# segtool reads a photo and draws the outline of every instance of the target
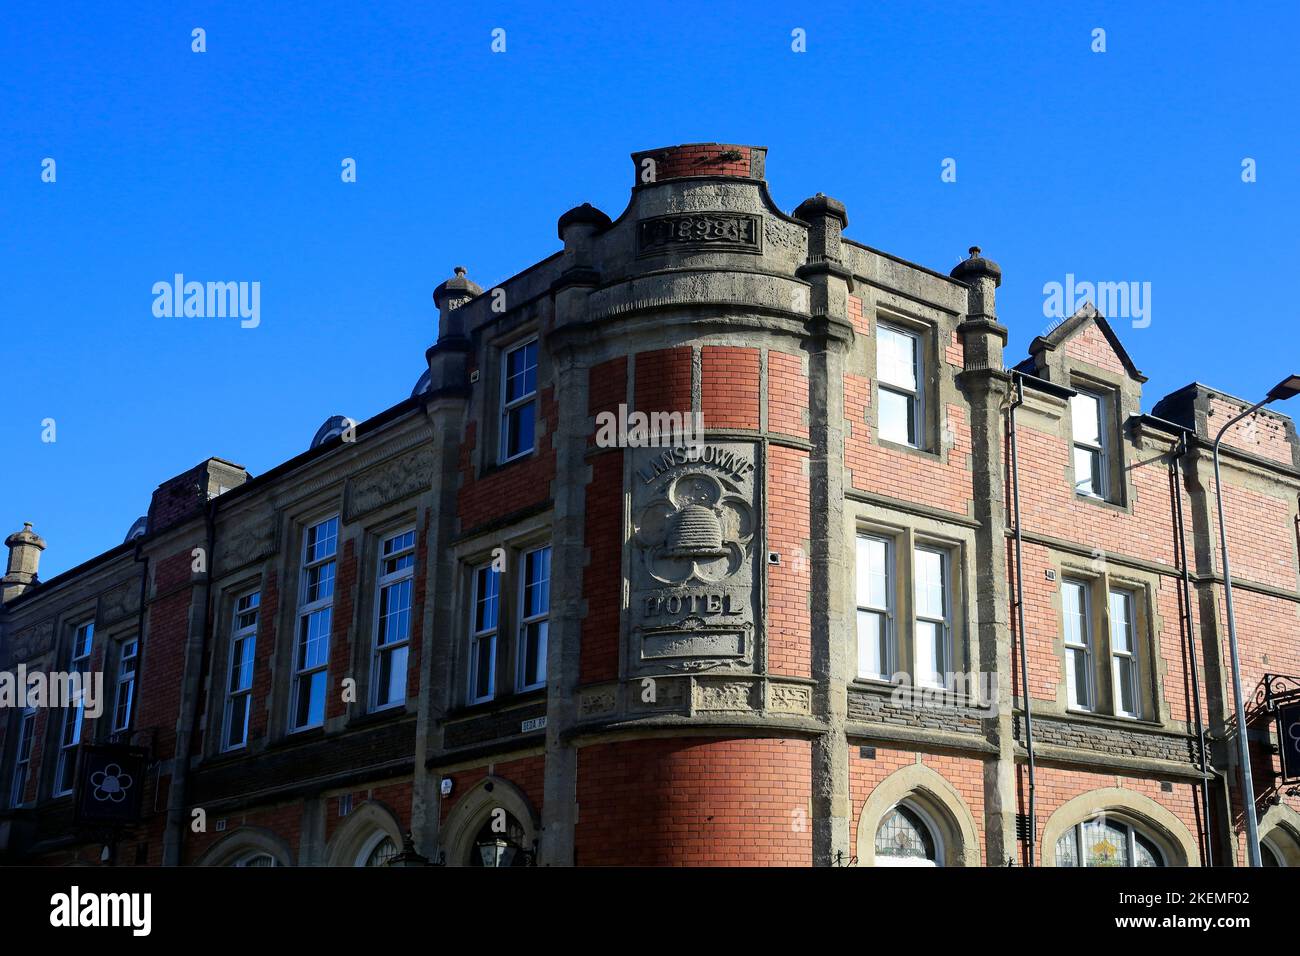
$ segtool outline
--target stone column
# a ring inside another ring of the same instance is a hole
[[[1010,378],[1002,363],[1007,331],[997,320],[994,292],[1001,282],[1001,270],[995,262],[981,257],[979,247],[970,248],[970,257],[953,268],[951,275],[969,286],[967,314],[957,328],[964,347],[964,368],[958,380],[970,403],[973,488],[976,520],[974,568],[980,671],[994,675],[997,698],[995,715],[984,721],[987,737],[998,749],[997,757],[985,762],[984,785],[986,858],[992,867],[1018,858],[1016,842],[1017,801],[1015,767],[1016,746],[1012,676],[1015,667],[1013,639],[1009,623],[1010,605],[1008,548],[1007,465],[1004,455],[1005,439],[1004,410],[1010,395]]]
[[[846,561],[851,545],[844,518],[844,359],[854,335],[848,316],[848,298],[852,277],[841,261],[841,234],[848,221],[844,205],[837,200],[819,194],[798,206],[794,215],[809,224],[808,262],[796,273],[809,283],[810,342],[809,432],[813,447],[810,459],[811,674],[816,681],[812,712],[826,727],[813,744],[812,771],[813,864],[825,866],[850,859],[849,826],[851,811],[847,733],[847,686],[853,675],[847,660],[849,583]]]

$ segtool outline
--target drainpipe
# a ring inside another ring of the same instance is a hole
[[[1176,525],[1182,580],[1183,613],[1186,622],[1193,693],[1195,721],[1199,744],[1203,828],[1206,866],[1213,866],[1213,841],[1210,829],[1210,809],[1208,786],[1206,739],[1201,707],[1201,696],[1190,595],[1190,581],[1185,540],[1180,459],[1189,450],[1186,431],[1180,437],[1180,442],[1174,453],[1172,461],[1176,496]]]
[[[1016,410],[1024,401],[1023,376],[1013,370],[1016,386],[1016,397],[1009,407],[1009,429],[1016,570],[1015,574],[1017,625],[1023,708],[1025,724],[1028,778],[1028,812],[1029,822],[1027,838],[1028,866],[1032,868],[1035,864],[1036,836],[1036,794],[1032,712],[1028,679],[1023,600],[1022,551],[1022,536],[1019,491],[1018,457],[1016,423]]]
[[[163,866],[181,866],[183,844],[187,828],[185,807],[191,744],[199,716],[198,701],[201,679],[203,649],[207,646],[211,615],[211,587],[216,533],[215,524],[216,502],[213,498],[205,503],[206,569],[203,582],[203,616],[196,635],[192,627],[186,645],[181,694],[181,713],[178,721],[171,780],[169,788],[167,810],[167,828],[169,839],[164,840]]]

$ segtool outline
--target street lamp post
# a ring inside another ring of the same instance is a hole
[[[1220,444],[1226,432],[1235,424],[1271,402],[1290,398],[1300,393],[1300,375],[1292,375],[1275,386],[1265,398],[1230,420],[1219,431],[1213,446],[1214,472],[1225,589],[1225,600],[1228,623],[1232,681],[1237,725],[1238,757],[1241,769],[1242,804],[1246,821],[1248,862],[1251,867],[1261,867],[1258,827],[1245,717],[1232,591],[1232,581],[1226,532],[1219,456]]]

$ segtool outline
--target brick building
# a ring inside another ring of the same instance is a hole
[[[97,719],[85,707],[0,709],[0,851],[9,863],[352,865],[387,861],[411,834],[413,852],[444,863],[996,865],[1055,865],[1243,863],[1245,857],[1210,441],[1242,401],[1196,383],[1143,408],[1143,377],[1106,319],[1089,308],[1033,341],[1024,362],[1003,361],[1007,330],[994,305],[1001,270],[976,249],[947,276],[847,239],[844,205],[819,193],[785,215],[767,194],[764,148],[706,144],[635,153],[632,200],[616,221],[586,204],[559,217],[560,251],[486,292],[459,269],[433,293],[440,317],[427,371],[410,397],[362,424],[329,419],[304,453],[257,477],[218,457],[160,485],[126,542],[47,582],[36,577],[43,542],[31,527],[12,535],[0,617],[0,668],[104,673],[106,701]],[[1263,410],[1230,431],[1221,461],[1257,806],[1266,862],[1300,866],[1300,798],[1286,791],[1261,688],[1265,673],[1298,675],[1300,443],[1288,418]],[[142,747],[139,819],[111,828],[74,820],[73,797],[89,743]],[[660,422],[701,420],[704,434],[665,446],[600,440],[600,423],[642,413]]]

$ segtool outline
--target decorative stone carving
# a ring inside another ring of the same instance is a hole
[[[426,447],[421,447],[369,470],[349,481],[347,516],[348,522],[382,506],[420,492],[431,485],[434,462],[434,452]]]
[[[736,213],[706,212],[654,217],[642,220],[638,224],[638,255],[643,256],[666,252],[672,249],[708,248],[751,253],[760,253],[762,249],[762,230],[759,216]]]
[[[805,685],[779,684],[768,684],[768,698],[767,709],[774,712],[800,714],[806,715],[811,713],[811,688]]]
[[[217,529],[215,567],[221,573],[265,557],[273,552],[275,543],[276,519],[274,512],[269,510],[248,513],[229,520]]]
[[[45,620],[22,630],[13,636],[9,643],[7,664],[13,664],[28,661],[51,650],[54,643],[54,626],[52,620]]]
[[[755,452],[752,442],[703,443],[674,449],[631,448],[633,466],[631,594],[632,669],[694,671],[721,668],[750,670],[754,659],[756,571],[754,557],[758,531]]]
[[[584,717],[594,716],[611,712],[616,708],[616,691],[612,688],[603,688],[598,690],[582,692],[579,702],[579,714]]]
[[[700,681],[694,686],[693,704],[695,711],[746,711],[756,709],[754,700],[757,685],[750,681]]]
[[[140,606],[140,585],[138,581],[131,581],[122,584],[105,593],[101,598],[97,618],[101,624],[108,625],[138,613]]]

